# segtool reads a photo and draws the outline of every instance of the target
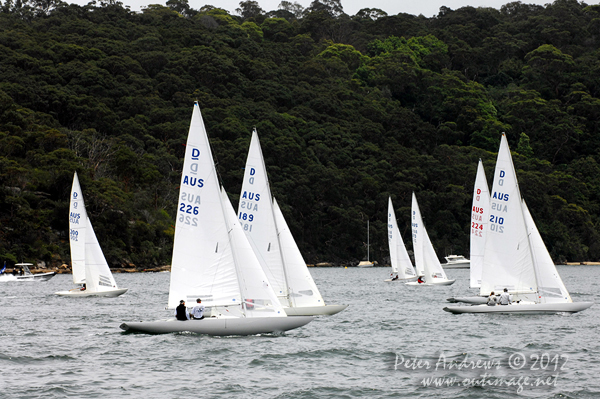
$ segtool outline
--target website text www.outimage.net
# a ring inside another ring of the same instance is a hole
[[[524,354],[520,352],[515,352],[506,356],[495,358],[486,356],[481,358],[465,353],[458,355],[448,355],[442,352],[438,356],[430,357],[407,356],[400,354],[395,355],[392,369],[396,371],[414,373],[419,376],[415,379],[420,386],[434,388],[465,387],[514,387],[517,393],[521,393],[525,389],[543,387],[556,387],[561,373],[568,362],[568,355],[544,352]]]

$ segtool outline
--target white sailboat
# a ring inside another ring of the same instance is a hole
[[[252,134],[238,209],[238,219],[263,269],[275,291],[287,315],[331,315],[339,312],[347,307],[347,305],[326,305],[310,273],[277,203],[271,193],[265,163],[257,133],[255,129]]]
[[[408,285],[420,285],[424,286],[439,285],[449,285],[454,284],[455,280],[448,279],[438,259],[423,223],[420,211],[414,191],[412,197],[412,228],[413,248],[415,260],[415,266],[417,273],[420,277],[418,281],[405,283]]]
[[[392,273],[393,277],[383,281],[404,281],[417,279],[417,275],[411,261],[399,231],[399,230],[391,198],[390,196],[388,203],[388,240],[390,255],[390,260],[392,268]]]
[[[481,279],[483,267],[483,258],[485,247],[485,236],[487,231],[490,202],[490,197],[489,190],[482,162],[483,161],[479,160],[474,187],[471,212],[470,241],[470,258],[471,263],[470,270],[470,288],[479,288],[481,285]],[[446,299],[450,302],[461,302],[473,304],[482,304],[487,302],[487,297],[477,296],[468,296],[464,297],[455,297]]]
[[[574,303],[561,280],[531,216],[521,197],[515,170],[506,137],[503,133],[498,155],[492,188],[488,230],[486,234],[483,268],[480,292],[480,296],[488,296],[491,291],[501,292],[505,287],[513,297],[513,303],[505,306],[489,306],[485,305],[448,307],[443,309],[452,313],[520,313],[524,314],[539,313],[576,312],[589,308],[594,303],[590,302]]]
[[[357,267],[365,268],[366,267],[374,267],[374,262],[370,261],[370,237],[369,220],[367,220],[367,260],[360,261]]]
[[[185,331],[211,335],[248,335],[288,330],[303,326],[314,319],[309,316],[288,317],[285,312],[247,239],[225,192],[221,190],[208,139],[197,102],[193,110],[183,167],[177,213],[168,303],[167,308],[174,309],[182,299],[191,304],[199,297],[207,307],[206,316],[203,320],[179,321],[173,318],[150,322],[128,322],[121,324],[121,330],[150,333],[165,333]]]
[[[80,286],[72,290],[56,292],[55,294],[60,296],[81,297],[97,296],[110,297],[116,297],[126,292],[127,288],[119,288],[112,274],[104,256],[86,211],[82,193],[77,174],[75,171],[70,200],[70,207],[69,222],[71,255],[73,278],[73,283]]]

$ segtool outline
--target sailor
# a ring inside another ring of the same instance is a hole
[[[198,320],[204,319],[204,314],[203,314],[205,309],[204,305],[202,305],[201,300],[199,297],[196,301],[197,303],[192,310],[192,318]]]
[[[508,305],[512,302],[509,294],[507,288],[504,288],[504,292],[500,295],[499,302],[500,305]]]
[[[492,291],[489,296],[487,301],[487,305],[490,306],[496,306],[497,304],[497,300],[495,295],[493,291]]]
[[[391,280],[393,281],[398,280],[399,276],[398,278],[398,275],[394,275],[396,276],[393,276]]]
[[[419,276],[417,282],[420,284],[425,282],[422,278],[422,276]]]
[[[176,319],[182,321],[190,320],[189,314],[185,305],[185,301],[181,300],[179,305],[176,307],[175,312]]]

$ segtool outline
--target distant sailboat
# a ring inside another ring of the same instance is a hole
[[[456,281],[448,279],[438,259],[423,223],[420,211],[415,194],[413,192],[412,197],[412,227],[413,249],[415,260],[415,266],[419,279],[419,281],[406,283],[408,285],[430,286],[433,285],[451,285]]]
[[[298,247],[290,231],[276,200],[272,196],[263,155],[257,132],[253,130],[238,207],[238,215],[239,221],[262,267],[273,287],[284,309],[288,315],[331,315],[339,312],[347,307],[347,305],[326,305],[309,271]]]
[[[75,171],[70,200],[70,207],[69,220],[71,257],[73,278],[73,283],[80,286],[72,290],[56,292],[55,294],[60,296],[81,297],[97,296],[116,297],[126,292],[127,288],[119,288],[110,270],[94,231],[90,220],[87,214],[77,173]]]
[[[357,266],[362,268],[369,267],[373,267],[375,263],[370,261],[370,237],[369,220],[367,220],[367,260],[365,261],[360,261],[358,265]]]
[[[495,306],[480,305],[476,306],[451,306],[443,309],[452,313],[518,313],[522,314],[572,312],[582,311],[592,306],[592,302],[573,302],[554,265],[526,205],[522,200],[511,155],[505,135],[503,133],[498,155],[491,194],[491,201],[488,229],[486,234],[482,276],[481,281],[480,296],[488,296],[492,291],[499,292],[506,288],[516,301],[509,305]]]
[[[184,331],[212,335],[249,335],[288,330],[303,326],[314,319],[310,316],[288,317],[261,266],[248,240],[226,193],[220,186],[207,135],[198,104],[194,105],[187,143],[178,201],[170,285],[167,308],[173,309],[183,300],[191,304],[199,297],[207,308],[204,319],[180,321],[173,318],[150,322],[126,322],[120,326],[122,330],[149,333],[167,333]]]
[[[390,255],[390,260],[392,268],[392,277],[389,279],[384,280],[386,281],[404,281],[417,279],[417,275],[411,261],[399,231],[395,214],[391,198],[389,198],[388,205],[388,240]]]

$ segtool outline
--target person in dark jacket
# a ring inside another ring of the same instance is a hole
[[[185,302],[184,300],[180,300],[180,305],[176,307],[175,312],[176,319],[182,321],[190,320],[190,317],[186,307]]]

